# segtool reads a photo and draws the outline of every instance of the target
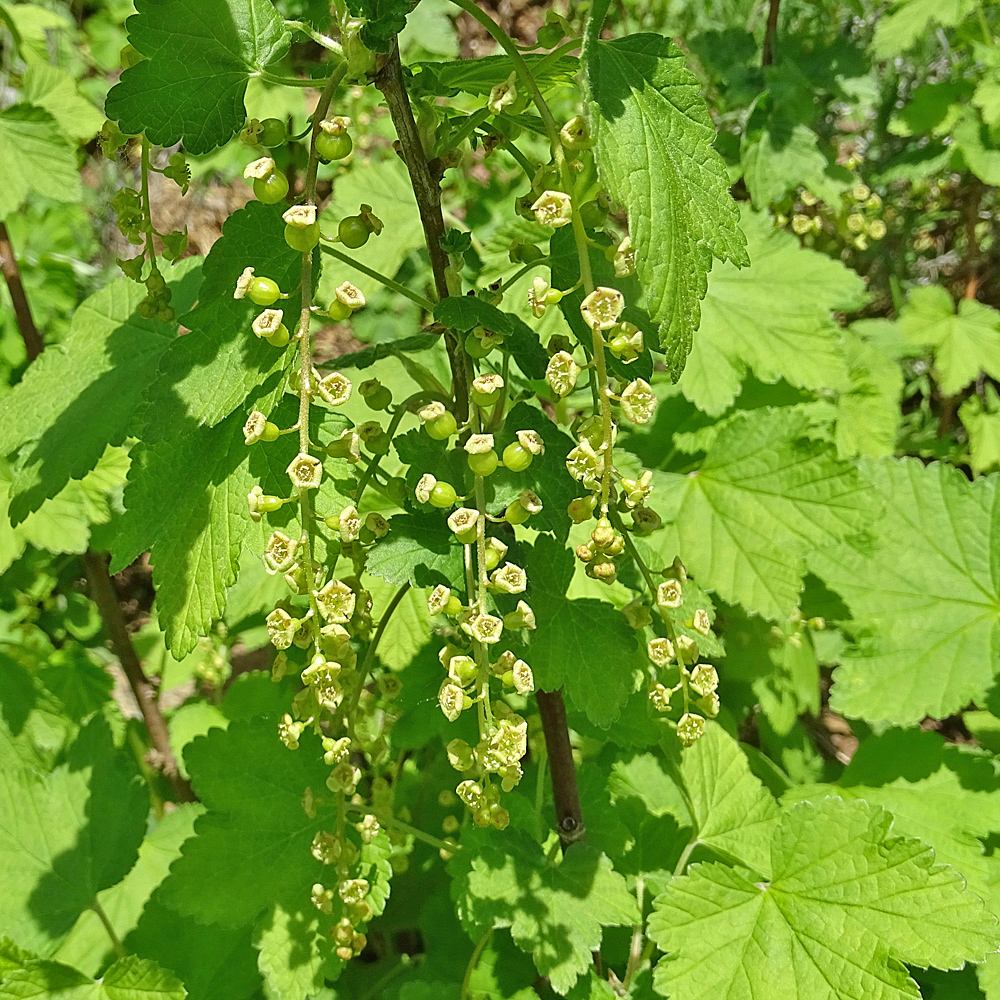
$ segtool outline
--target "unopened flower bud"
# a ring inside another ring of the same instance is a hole
[[[454,739],[448,743],[446,750],[449,762],[453,768],[461,772],[470,770],[475,765],[475,758],[471,747],[464,741],[460,739]]]
[[[652,623],[652,616],[649,607],[643,603],[638,597],[628,603],[621,609],[631,627],[636,630],[640,630],[648,626]]]
[[[636,257],[632,242],[630,237],[626,237],[618,247],[613,258],[614,269],[617,277],[625,277],[629,276],[635,272],[636,264]]]
[[[712,719],[716,718],[721,707],[719,698],[717,692],[712,692],[698,699],[695,704],[704,713],[707,718]]]
[[[678,659],[682,662],[691,663],[697,659],[699,650],[696,642],[689,637],[684,635],[679,635],[676,643]]]
[[[587,565],[586,572],[587,576],[598,581],[609,585],[615,581],[617,576],[616,567],[612,560],[602,557],[594,560]]]

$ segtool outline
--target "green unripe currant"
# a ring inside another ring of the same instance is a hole
[[[505,513],[505,519],[509,524],[514,525],[522,524],[529,519],[529,513],[518,500],[516,500],[507,506]]]
[[[146,279],[145,284],[148,292],[152,295],[157,295],[165,290],[166,286],[166,282],[161,273],[157,270],[153,270]]]
[[[340,525],[340,520],[339,515],[332,515],[324,519],[324,523],[330,530],[335,532],[339,531]]]
[[[596,201],[589,201],[580,207],[580,214],[581,220],[586,228],[594,229],[603,225],[607,218],[608,212]]]
[[[435,440],[445,440],[457,432],[457,422],[455,417],[450,411],[446,411],[445,413],[424,424],[424,428],[429,436]]]
[[[474,388],[470,395],[471,401],[483,408],[493,405],[500,397],[501,389],[496,389],[491,392],[487,393],[482,392]]]
[[[407,496],[407,489],[405,481],[402,477],[394,477],[389,479],[386,485],[386,494],[389,499],[398,506],[403,507]]]
[[[361,216],[348,216],[341,220],[338,227],[338,235],[342,244],[351,249],[358,249],[366,243],[371,235],[371,231]]]
[[[573,499],[567,507],[567,512],[572,520],[577,524],[582,523],[591,518],[596,507],[596,498],[592,496]]]
[[[504,449],[503,456],[503,463],[505,467],[514,472],[521,472],[528,468],[534,457],[530,451],[517,442],[513,442]]]
[[[486,357],[492,349],[492,345],[484,345],[482,341],[470,334],[466,338],[464,346],[467,354],[476,360],[480,360]]]
[[[330,303],[327,309],[328,316],[336,322],[341,322],[349,319],[352,314],[351,308],[335,297]]]
[[[463,609],[463,605],[460,599],[456,595],[451,595],[445,608],[445,612],[447,615],[454,616],[458,615]]]
[[[474,544],[477,540],[478,533],[476,524],[460,532],[455,532],[455,537],[461,544],[466,545]]]
[[[314,248],[318,244],[320,237],[320,227],[318,222],[311,225],[303,227],[286,224],[284,232],[285,240],[289,247],[303,253]]]
[[[368,440],[365,444],[366,448],[373,454],[378,455],[383,455],[387,454],[391,446],[392,439],[388,434],[383,432],[375,437]]]
[[[280,296],[280,288],[274,280],[266,277],[254,277],[247,292],[247,296],[256,304],[265,307],[272,305]]]
[[[157,310],[156,301],[147,297],[139,303],[137,310],[141,318],[146,319],[152,319],[156,314]]]
[[[283,324],[279,324],[278,329],[272,334],[266,337],[267,342],[273,346],[279,348],[283,348],[289,343],[290,335],[287,327]]]
[[[259,143],[266,147],[272,148],[284,144],[287,139],[287,128],[285,122],[280,119],[271,117],[260,122],[260,130]]]
[[[371,544],[375,539],[375,535],[368,527],[363,525],[359,531],[359,539],[362,544]]]
[[[483,477],[491,475],[496,469],[499,463],[499,459],[494,449],[486,452],[468,455],[468,465],[474,475]]]
[[[285,499],[274,496],[265,495],[258,499],[258,510],[266,512],[273,512],[278,510],[284,505]]]
[[[437,481],[430,493],[429,501],[432,505],[441,508],[445,508],[453,506],[457,498],[457,494],[453,486],[446,482]]]
[[[285,198],[288,190],[288,182],[284,173],[275,170],[266,178],[258,178],[253,180],[253,189],[255,197],[264,204],[274,204]]]
[[[273,423],[269,421],[265,423],[264,431],[261,434],[261,440],[268,442],[274,442],[279,436],[280,432],[278,427]]]
[[[495,547],[491,546],[486,549],[485,560],[487,571],[491,571],[499,565],[501,554],[500,550]]]
[[[318,156],[325,162],[342,159],[349,155],[353,147],[353,143],[351,137],[347,132],[343,132],[338,135],[332,135],[322,131],[317,135],[315,146]]]
[[[159,309],[156,314],[157,320],[162,323],[168,323],[174,320],[175,316],[175,312],[173,308],[166,306]]]
[[[514,686],[514,677],[512,669],[504,672],[501,678],[504,687],[511,688]]]
[[[365,398],[365,403],[371,409],[377,411],[385,410],[392,403],[392,393],[387,387],[382,386],[374,393]]]

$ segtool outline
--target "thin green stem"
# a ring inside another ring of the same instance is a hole
[[[311,26],[304,22],[296,20],[285,20],[285,26],[291,31],[297,31],[306,35],[318,44],[330,51],[342,57],[343,53],[342,45],[334,39],[315,30]]]
[[[700,842],[696,837],[686,845],[674,869],[674,876],[678,877],[683,874],[689,861],[691,855]]]
[[[303,454],[310,454],[310,405],[312,394],[312,348],[310,336],[310,325],[313,289],[312,284],[312,249],[302,254],[301,287],[301,307],[298,328],[300,365],[299,434],[299,451]],[[316,568],[312,548],[314,517],[309,489],[298,487],[297,492],[300,508],[303,554],[301,562],[312,613],[310,625],[317,648],[319,640],[319,611],[315,596],[316,580]],[[340,62],[330,74],[315,110],[309,156],[304,183],[304,204],[315,205],[319,155],[316,148],[316,140],[320,130],[319,123],[326,115],[337,87],[347,72],[346,62]]]
[[[471,980],[471,978],[477,966],[483,951],[492,936],[493,930],[491,926],[483,935],[475,947],[467,965],[463,979],[460,996],[460,1000],[468,1000]]]
[[[628,962],[622,985],[626,993],[639,966],[643,948],[643,926],[642,919],[645,883],[643,877],[637,877],[635,890],[639,916],[639,920],[634,926]]]
[[[521,168],[527,178],[529,185],[533,182],[536,171],[536,167],[531,162],[512,141],[508,139],[502,143],[502,147],[508,152]]]
[[[409,299],[429,313],[433,312],[434,306],[430,301],[376,270],[324,242],[319,245],[321,251],[334,257],[370,277],[378,281],[387,288]]]
[[[153,244],[153,228],[151,218],[151,207],[148,178],[150,167],[149,144],[143,134],[141,141],[140,175],[141,179],[141,200],[146,212],[145,233],[146,238],[145,245],[145,252],[148,256],[152,268],[156,270],[155,254]]]
[[[306,88],[319,89],[323,84],[323,80],[319,79],[291,77],[286,77],[272,74],[265,70],[258,74],[263,81],[269,84],[299,88]]]
[[[582,38],[572,38],[565,41],[545,55],[535,66],[533,72],[536,75],[540,74],[559,59],[563,55],[567,52],[581,47],[583,41]]]
[[[407,582],[400,586],[387,606],[380,620],[366,653],[365,658],[360,668],[356,687],[352,695],[351,703],[347,714],[353,735],[354,719],[368,675],[374,662],[375,655],[388,623],[403,598],[410,588],[410,584]]]
[[[91,903],[90,907],[97,916],[104,927],[110,939],[116,955],[119,959],[126,958],[127,952],[123,944],[106,913],[96,897]]]
[[[416,827],[399,820],[392,816],[385,816],[381,814],[377,814],[378,821],[388,828],[397,830],[410,835],[416,839],[433,847],[440,851],[443,850],[453,854],[458,852],[462,847],[456,842],[449,843],[426,832]]]
[[[526,274],[540,266],[544,266],[550,262],[551,258],[547,256],[544,256],[523,266],[512,276],[504,281],[499,290],[501,294],[504,292],[513,284]]]
[[[979,25],[984,37],[986,44],[990,46],[994,45],[994,39],[985,16],[983,4],[977,4],[976,9]]]

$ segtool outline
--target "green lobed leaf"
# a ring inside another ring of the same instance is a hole
[[[168,648],[179,660],[192,651],[223,611],[227,588],[235,581],[239,558],[246,540],[261,535],[248,516],[247,495],[255,484],[248,467],[251,451],[245,447],[242,430],[244,415],[236,413],[215,427],[194,427],[181,416],[165,424],[158,440],[151,432],[140,446],[135,448],[124,499],[126,510],[113,543],[112,572],[117,572],[146,550],[150,551],[160,627],[164,628]]]
[[[453,864],[452,894],[464,925],[476,939],[489,927],[509,927],[515,944],[522,950],[531,954],[540,974],[548,977],[551,987],[564,996],[592,964],[592,952],[600,946],[603,926],[630,925],[640,919],[634,898],[628,891],[624,878],[614,871],[608,858],[584,844],[574,845],[558,866],[549,861],[539,846],[522,833],[508,830],[499,837],[477,837],[475,846],[462,852]]]
[[[411,68],[415,71],[414,88],[418,91],[447,96],[456,91],[460,91],[482,97],[487,97],[493,87],[507,79],[515,68],[509,56],[501,54],[473,59],[458,59],[447,62],[418,62]],[[526,52],[523,56],[543,93],[556,86],[572,84],[579,67],[577,58],[564,55],[554,61],[544,54]]]
[[[732,263],[715,262],[708,279],[708,290],[701,308],[701,323],[694,335],[692,351],[679,384],[686,397],[711,416],[719,416],[732,404],[749,369],[761,381],[772,382],[782,379],[799,388],[847,390],[850,386],[841,332],[831,313],[836,310],[860,306],[865,284],[859,276],[825,254],[802,248],[794,236],[774,228],[769,216],[744,211],[742,219],[747,236],[751,265],[741,271]]]
[[[135,0],[136,13],[126,21],[129,41],[145,58],[124,72],[105,100],[105,112],[127,134],[145,133],[150,142],[166,147],[182,141],[190,154],[206,153],[229,140],[245,123],[244,97],[248,81],[285,53],[290,39],[279,14],[267,0],[219,0],[209,5],[197,0]]]
[[[334,948],[329,934],[335,922],[330,916],[321,913],[307,902],[312,913],[297,907],[290,912],[279,900],[255,927],[254,944],[259,951],[258,966],[265,981],[273,992],[283,1000],[305,1000],[322,992],[326,979],[337,979],[342,962],[333,954]]]
[[[612,198],[626,207],[636,256],[636,270],[644,289],[646,310],[660,326],[660,341],[667,354],[668,369],[675,379],[680,375],[699,321],[699,302],[704,297],[712,256],[741,265],[749,263],[736,205],[728,194],[728,182],[722,160],[712,148],[714,129],[694,75],[686,68],[683,54],[664,36],[640,33],[612,41],[599,40],[600,19],[595,13],[591,18],[584,49],[591,122],[602,180]],[[597,5],[606,12],[607,2]]]
[[[145,829],[149,798],[131,753],[115,749],[107,723],[98,715],[81,732],[68,752],[67,761],[47,776],[27,769],[15,761],[5,760],[0,768],[0,923],[21,945],[47,953],[68,934],[79,915],[93,903],[98,893],[118,883],[132,867]]]
[[[537,630],[524,633],[528,647],[527,659],[534,673],[536,685],[543,690],[553,690],[563,687],[571,704],[584,713],[596,725],[606,729],[617,718],[633,687],[636,643],[634,632],[623,615],[608,603],[591,598],[571,599],[566,594],[575,569],[575,559],[572,552],[555,539],[540,535],[531,547],[524,546],[528,585],[524,598],[535,612]]]
[[[0,980],[0,999],[5,1000],[24,1000],[28,998],[43,997],[47,1000],[184,1000],[188,995],[180,981],[171,973],[150,960],[127,955],[117,961],[96,981],[73,968],[56,962],[34,959],[27,961],[23,968],[9,973]]]
[[[310,886],[322,879],[322,866],[308,850],[315,833],[335,822],[329,794],[325,790],[326,769],[316,740],[305,738],[299,751],[289,750],[278,740],[273,716],[246,721],[233,721],[226,730],[214,729],[191,742],[184,757],[195,790],[208,811],[195,822],[195,836],[185,842],[182,852],[160,889],[160,901],[179,913],[204,923],[219,923],[234,928],[252,923],[274,900],[293,893],[308,906]],[[312,818],[304,812],[301,799],[308,786],[323,804]]]
[[[877,24],[873,40],[874,53],[880,58],[886,58],[904,52],[929,33],[935,24],[951,27],[958,24],[976,8],[975,0],[898,0],[889,12],[882,14]]]
[[[464,564],[463,549],[447,525],[445,517],[432,514],[417,513],[413,514],[397,514],[392,517],[390,533],[370,549],[366,565],[367,572],[397,586],[409,581],[414,587],[429,587],[440,583],[464,589]]]
[[[49,498],[55,496],[70,479],[80,479],[93,469],[108,445],[121,445],[127,436],[138,434],[136,414],[143,393],[153,380],[160,357],[177,333],[177,327],[139,318],[136,308],[147,292],[143,286],[124,278],[116,279],[80,304],[61,343],[48,347],[28,369],[22,381],[0,401],[0,454],[8,455],[20,448],[11,515],[17,524]],[[187,309],[198,293],[200,279],[199,258],[189,258],[167,273],[174,300],[180,309]]]
[[[884,460],[863,462],[864,477],[885,506],[885,515],[872,524],[868,535],[810,553],[809,567],[846,601],[856,622],[857,644],[846,653],[834,675],[832,705],[847,716],[911,724],[928,715],[941,719],[987,693],[1000,666],[1000,505],[996,476],[970,483],[959,470],[935,463],[926,467],[916,459]]]
[[[654,477],[664,519],[673,525],[674,535],[660,544],[675,547],[700,584],[725,600],[771,618],[786,618],[797,604],[807,555],[866,527],[877,509],[871,488],[851,465],[837,460],[830,445],[810,439],[808,416],[796,408],[762,409],[738,413],[722,425],[698,472],[689,476],[659,473]]]
[[[103,125],[104,117],[91,101],[80,93],[72,74],[67,71],[46,63],[30,63],[25,72],[22,84],[22,96],[25,102],[44,108],[55,118],[63,131],[78,142],[86,142],[93,138]]]
[[[287,330],[294,334],[300,311],[302,255],[288,246],[284,239],[284,223],[277,207],[253,201],[229,216],[203,264],[203,280],[197,304],[179,320],[191,332],[173,341],[160,360],[154,383],[147,392],[146,422],[159,421],[167,402],[197,423],[215,425],[237,409],[248,411],[247,399],[255,389],[289,367],[296,353],[294,345],[280,350],[252,334],[251,323],[260,310],[248,297],[237,301],[233,296],[238,278],[246,267],[254,267],[256,275],[271,277],[290,298],[278,300],[272,308],[282,309]],[[313,281],[319,276],[318,255],[314,255]]]
[[[982,958],[997,946],[997,922],[954,869],[934,864],[934,852],[920,841],[889,836],[892,816],[876,806],[827,797],[816,804],[801,803],[784,812],[770,844],[771,881],[756,883],[748,873],[719,864],[694,865],[686,877],[675,878],[655,903],[649,926],[651,937],[668,955],[656,967],[655,989],[677,1000],[722,996],[751,999],[759,984],[766,983],[769,999],[796,1000],[806,995],[815,1000],[900,1000],[920,994],[901,963],[952,969]]]
[[[836,784],[806,785],[787,789],[782,802],[815,801],[832,794],[847,800],[862,799],[893,814],[893,833],[919,839],[934,849],[937,862],[953,866],[964,876],[970,887],[996,911],[1000,901],[995,884],[1000,876],[1000,859],[984,852],[983,841],[1000,828],[1000,780],[995,763],[983,751],[946,743],[939,734],[917,730],[892,729],[863,741]]]
[[[352,14],[366,19],[360,30],[361,41],[373,51],[387,53],[394,38],[406,26],[406,16],[417,0],[348,0],[348,7]]]
[[[428,350],[435,346],[440,339],[438,334],[418,334],[398,340],[385,341],[370,345],[360,350],[337,356],[329,365],[338,369],[366,369],[379,361],[404,352],[408,355]]]
[[[972,299],[961,299],[956,313],[950,294],[944,287],[936,286],[918,286],[911,293],[899,321],[900,332],[913,344],[932,349],[942,392],[946,395],[954,395],[976,379],[982,370],[995,378],[1000,377],[1000,312]]]
[[[0,189],[0,220],[19,209],[29,194],[40,195],[62,202],[78,201],[82,195],[75,153],[55,117],[46,109],[27,103],[18,103],[0,111],[0,173],[4,181]]]
[[[140,844],[136,862],[121,881],[97,894],[97,901],[121,941],[135,928],[152,893],[167,875],[170,865],[180,854],[181,845],[193,834],[194,820],[205,811],[199,803],[180,803],[161,819]],[[52,957],[90,975],[97,975],[104,963],[104,958],[111,949],[107,930],[95,912],[88,910],[81,914],[69,934]]]

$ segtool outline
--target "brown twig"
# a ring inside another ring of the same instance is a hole
[[[538,690],[535,695],[538,706],[545,738],[553,792],[557,831],[564,851],[572,845],[585,839],[586,830],[581,809],[564,702],[561,690],[546,692]]]
[[[774,61],[776,38],[778,23],[780,0],[770,0],[770,4],[762,49],[762,67],[767,67],[773,65]]]
[[[22,281],[16,258],[4,223],[0,220],[0,266],[11,296],[17,324],[24,342],[29,363],[33,361],[42,352],[44,345],[33,319]]]
[[[92,595],[109,634],[113,646],[141,711],[154,749],[159,759],[159,767],[170,782],[179,801],[197,801],[188,781],[180,774],[176,760],[170,745],[168,728],[159,707],[153,686],[146,676],[131,640],[105,558],[91,549],[83,556]]]
[[[440,180],[433,175],[425,155],[403,78],[398,47],[394,40],[390,53],[375,78],[375,84],[385,98],[399,141],[400,153],[408,171],[419,212],[438,296],[441,300],[449,295],[446,271],[448,264],[447,255],[439,243],[446,232],[441,207]],[[449,358],[456,404],[456,417],[461,424],[468,418],[468,401],[464,360],[457,341],[451,333],[446,333],[445,340]]]

